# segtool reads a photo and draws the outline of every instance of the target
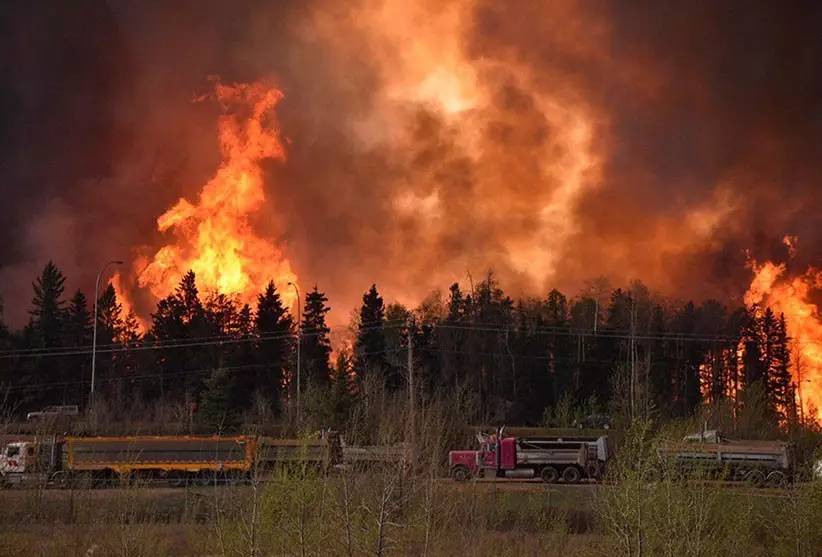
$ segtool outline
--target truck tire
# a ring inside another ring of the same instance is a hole
[[[581,472],[577,467],[573,466],[568,466],[563,470],[562,474],[562,478],[564,482],[569,484],[574,483],[578,483],[581,478]]]
[[[469,470],[464,466],[460,466],[453,467],[451,475],[453,479],[458,482],[464,482],[470,479],[471,475]]]
[[[546,466],[541,470],[540,475],[542,480],[547,483],[556,483],[559,479],[560,475],[558,471],[555,467],[551,466]]]
[[[757,469],[753,469],[748,472],[745,476],[747,483],[753,487],[761,487],[765,485],[766,480],[766,476],[762,471]]]
[[[773,488],[784,488],[788,483],[786,475],[780,471],[772,471],[767,475],[766,482],[767,486]]]

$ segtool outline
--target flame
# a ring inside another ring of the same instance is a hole
[[[822,271],[811,267],[802,276],[786,277],[786,264],[776,264],[770,261],[760,264],[754,261],[751,265],[755,275],[744,298],[746,305],[756,304],[769,307],[778,315],[784,314],[793,352],[792,373],[800,403],[805,408],[805,415],[822,423],[822,316],[817,305],[811,301],[811,291],[816,288],[822,288]]]
[[[147,325],[138,315],[134,308],[134,304],[128,292],[124,287],[122,278],[119,271],[112,276],[110,283],[114,289],[117,300],[121,307],[121,315],[123,319],[130,315],[134,315],[139,327],[141,334],[147,330]]]
[[[200,289],[235,296],[239,302],[252,304],[269,281],[273,280],[285,304],[291,306],[297,295],[287,284],[298,281],[289,261],[278,246],[255,232],[251,217],[263,208],[265,201],[264,181],[261,163],[267,159],[285,160],[285,154],[278,130],[273,125],[273,111],[283,96],[280,91],[261,82],[229,85],[216,83],[214,95],[225,111],[218,121],[218,135],[222,161],[214,176],[203,186],[196,203],[182,198],[157,219],[158,230],[171,236],[171,240],[146,261],[135,261],[135,269],[138,273],[137,284],[159,299],[172,293],[185,272],[193,269]]]

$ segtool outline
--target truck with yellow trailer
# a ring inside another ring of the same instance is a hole
[[[0,455],[0,483],[7,485],[39,484],[44,485],[94,484],[139,480],[166,482],[170,487],[191,484],[207,485],[214,482],[243,481],[258,472],[268,472],[278,466],[295,464],[326,469],[337,465],[342,458],[339,437],[332,432],[326,432],[317,439],[278,439],[248,435],[228,436],[147,436],[46,438],[7,443]]]

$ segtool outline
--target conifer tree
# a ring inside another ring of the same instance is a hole
[[[49,261],[40,275],[33,284],[34,295],[32,303],[30,327],[36,344],[41,347],[52,347],[60,344],[64,314],[64,302],[62,298],[64,290],[65,277],[53,263]]]
[[[329,358],[331,353],[331,344],[329,338],[330,329],[326,323],[325,316],[331,310],[327,305],[328,298],[315,285],[312,291],[306,295],[302,319],[301,352],[303,376],[306,380],[305,387],[313,387],[324,390],[329,384],[330,376]]]
[[[64,328],[64,342],[66,346],[81,347],[88,347],[92,341],[92,317],[89,310],[87,300],[84,294],[78,290],[71,299],[66,310]],[[90,367],[88,357],[85,353],[66,357],[64,361],[65,365],[65,372],[63,380],[71,394],[66,398],[71,398],[73,402],[78,403],[83,400],[85,389],[81,383],[90,379]]]
[[[761,338],[760,323],[756,317],[756,312],[754,307],[747,310],[745,318],[741,326],[740,334],[744,348],[743,359],[742,363],[744,371],[744,383],[746,388],[756,383],[761,384],[763,391],[765,387],[764,382],[766,374],[763,364],[762,345]]]
[[[254,386],[269,402],[276,412],[279,407],[279,398],[286,370],[290,367],[290,361],[294,342],[293,333],[293,321],[287,310],[283,305],[279,294],[272,280],[263,293],[259,295],[255,318],[255,325],[256,331],[260,338],[258,346],[258,354],[260,366],[256,374],[256,382]]]
[[[64,339],[65,311],[63,298],[65,278],[51,260],[32,284],[34,292],[30,314],[30,321],[24,332],[26,346],[32,348],[51,348],[60,346]],[[28,358],[20,370],[21,382],[28,385],[55,385],[55,387],[33,389],[25,391],[23,407],[33,408],[47,404],[59,403],[71,395],[65,387],[60,385],[68,374],[65,360],[57,361],[47,358]]]
[[[100,296],[97,305],[97,341],[99,345],[106,345],[111,344],[117,340],[123,326],[122,311],[122,306],[117,300],[116,293],[112,284],[109,283]]]
[[[204,383],[204,387],[201,397],[201,403],[197,413],[199,421],[215,432],[231,431],[237,427],[240,421],[239,414],[232,401],[234,388],[233,374],[222,368],[216,368]]]
[[[90,344],[92,336],[92,318],[85,295],[79,289],[71,299],[66,313],[65,328],[65,339],[66,345],[81,347]]]
[[[376,285],[372,284],[371,288],[363,295],[363,303],[360,310],[357,337],[355,347],[355,366],[357,377],[360,382],[368,375],[375,375],[380,378],[384,379],[387,365],[385,352],[386,348],[386,342],[384,328],[384,317],[385,309],[383,301],[377,290]]]
[[[188,271],[172,294],[158,302],[156,312],[152,314],[152,325],[149,336],[154,340],[169,344],[178,343],[187,339],[209,337],[210,331],[196,284],[196,277],[192,271]],[[152,388],[143,389],[147,396],[158,395],[167,396],[177,402],[183,401],[189,403],[195,400],[202,384],[198,375],[201,371],[219,365],[214,360],[212,353],[199,347],[177,347],[162,348],[154,352],[157,367],[161,370],[161,380],[153,385],[153,390],[160,393],[152,393]]]
[[[335,428],[340,429],[344,427],[347,422],[353,403],[353,398],[351,392],[351,381],[352,365],[351,358],[347,350],[341,350],[337,356],[333,376],[333,382],[329,398],[329,403],[328,414],[330,415],[332,424]]]
[[[769,386],[767,390],[769,397],[769,402],[775,415],[783,423],[795,420],[794,393],[790,368],[791,364],[791,359],[784,313],[774,323],[771,359],[771,364],[768,376]]]

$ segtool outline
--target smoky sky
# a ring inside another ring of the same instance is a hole
[[[822,7],[818,3],[732,2],[459,2],[454,40],[462,62],[475,69],[484,103],[454,120],[422,101],[382,108],[404,68],[393,65],[415,42],[383,40],[396,22],[363,23],[363,14],[383,3],[219,1],[154,2],[81,0],[73,2],[9,2],[0,9],[2,87],[0,91],[0,289],[8,321],[19,325],[25,318],[32,279],[50,258],[68,275],[68,288],[92,289],[97,267],[108,258],[130,259],[161,241],[154,220],[181,196],[193,197],[220,161],[214,128],[219,106],[193,100],[208,91],[213,75],[226,82],[268,79],[286,94],[277,112],[288,161],[266,163],[267,208],[255,224],[283,248],[304,285],[325,289],[342,322],[372,281],[390,298],[418,302],[427,292],[494,268],[504,285],[521,294],[540,294],[557,285],[574,295],[586,280],[605,274],[617,285],[638,277],[666,296],[739,298],[747,283],[746,257],[785,259],[784,235],[799,236],[796,270],[822,262],[819,233],[822,217]],[[561,108],[570,105],[588,117],[595,170],[580,174],[587,184],[572,201],[557,244],[551,242],[552,227],[533,210],[558,196],[569,163],[568,123],[545,107],[545,98]],[[528,255],[538,238],[552,251],[543,276],[511,256],[513,249]],[[397,213],[397,198],[414,205],[436,200],[438,213]],[[449,6],[425,5],[433,21]]]

